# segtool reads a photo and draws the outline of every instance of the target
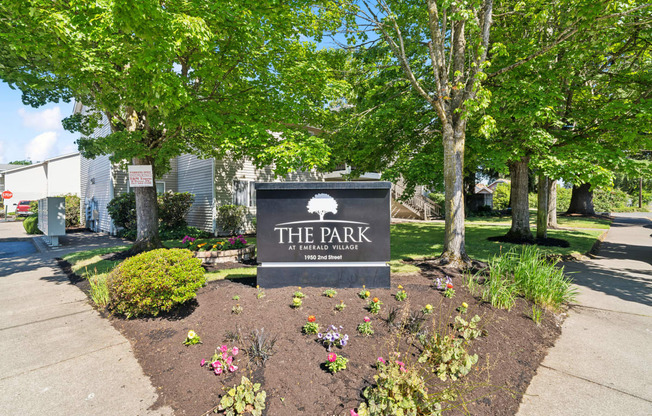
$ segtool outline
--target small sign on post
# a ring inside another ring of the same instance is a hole
[[[128,168],[129,183],[130,187],[153,187],[154,183],[152,167],[151,165],[129,165]]]
[[[11,199],[13,197],[13,193],[12,192],[7,190],[7,191],[2,192],[2,198],[5,199]]]

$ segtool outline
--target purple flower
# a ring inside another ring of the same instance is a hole
[[[446,279],[446,284],[449,285],[447,284],[452,284],[452,278],[447,276]]]
[[[439,290],[443,289],[442,281],[441,278],[436,278],[435,281],[436,288]]]
[[[322,339],[323,338],[323,334],[322,333],[318,333],[317,335],[319,339]]]

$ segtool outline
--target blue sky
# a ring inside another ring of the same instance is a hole
[[[37,162],[56,156],[78,151],[74,141],[79,137],[79,133],[73,134],[65,131],[60,123],[62,119],[72,114],[73,103],[51,103],[38,108],[33,108],[22,104],[20,91],[13,90],[4,82],[0,82],[0,163],[8,163],[12,161],[28,159]]]

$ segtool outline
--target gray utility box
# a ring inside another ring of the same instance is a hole
[[[43,233],[47,244],[54,247],[59,245],[58,237],[65,235],[65,197],[48,197],[39,200],[38,215],[38,227]]]

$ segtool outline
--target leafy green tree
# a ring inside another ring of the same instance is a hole
[[[9,162],[9,164],[16,165],[31,165],[33,162],[30,160],[19,160],[15,161]]]
[[[486,85],[493,93],[492,107],[488,111],[496,120],[498,132],[488,144],[490,164],[509,166],[512,179],[513,222],[508,237],[532,239],[528,221],[527,174],[531,163],[538,170],[542,187],[546,185],[547,177],[560,178],[578,185],[585,183],[609,183],[615,169],[634,169],[633,164],[627,162],[627,155],[640,149],[648,139],[643,133],[650,125],[649,90],[649,37],[641,29],[641,23],[649,19],[649,7],[642,2],[579,2],[571,0],[552,3],[529,2],[517,5],[508,1],[497,3],[491,59],[496,71],[489,71]],[[547,204],[542,203],[537,230],[539,237],[545,237]]]
[[[77,144],[87,158],[110,153],[114,161],[151,165],[157,178],[169,169],[169,160],[179,154],[192,152],[203,157],[220,157],[227,153],[236,158],[248,156],[259,166],[274,164],[279,174],[298,168],[322,165],[329,155],[323,140],[301,127],[310,124],[315,112],[322,111],[330,90],[338,85],[329,81],[324,54],[306,39],[313,38],[318,41],[323,29],[335,27],[340,18],[335,11],[316,15],[326,1],[227,0],[214,2],[179,0],[100,0],[96,1],[4,0],[0,5],[0,78],[23,91],[23,102],[37,107],[49,101],[74,99],[84,104],[86,111],[63,120],[65,128],[84,134]],[[159,247],[155,188],[135,188],[138,223],[136,250]],[[92,137],[93,131],[102,124],[108,124],[111,132],[104,137]]]
[[[418,147],[426,147],[441,155],[445,193],[445,237],[441,262],[457,267],[469,260],[465,250],[463,182],[464,152],[467,122],[470,114],[486,106],[489,96],[481,87],[489,43],[489,31],[491,27],[493,0],[457,1],[428,1],[382,0],[375,2],[344,2],[350,9],[349,28],[353,28],[358,37],[349,41],[362,41],[359,51],[367,65],[361,68],[358,80],[374,89],[357,100],[354,94],[349,95],[353,102],[346,101],[339,107],[345,109],[347,105],[355,105],[356,119],[360,120],[372,112],[386,112],[386,118],[373,117],[365,124],[362,138],[379,137],[375,133],[388,130],[382,123],[388,123],[397,135],[385,136],[375,147],[371,145],[363,146],[361,150],[368,153],[368,158],[382,156],[384,161],[397,160],[402,161],[416,168],[437,170],[427,152],[420,152]],[[438,152],[435,139],[441,139],[442,150]],[[395,166],[395,172],[406,171],[393,163],[385,164]],[[393,101],[394,105],[382,105],[387,100]],[[357,160],[365,159],[361,153]],[[355,127],[355,119],[349,125]],[[365,33],[368,28],[373,34]]]

